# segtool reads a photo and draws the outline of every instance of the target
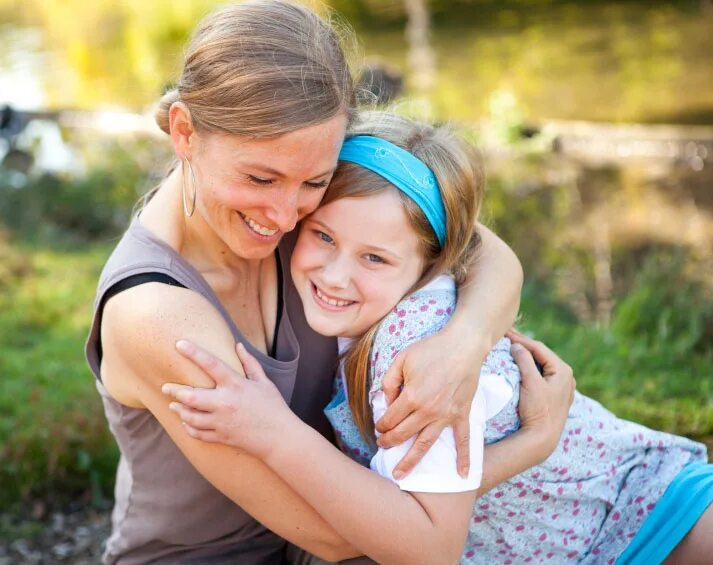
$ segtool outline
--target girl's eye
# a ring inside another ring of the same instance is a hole
[[[333,239],[330,236],[323,232],[318,230],[315,230],[314,232],[320,240],[324,241],[325,243],[329,243],[329,244],[333,243]]]
[[[254,184],[261,186],[264,186],[269,185],[273,183],[273,180],[259,177],[252,175],[247,175],[249,181]]]
[[[374,263],[385,263],[385,260],[381,257],[377,255],[373,254],[367,254],[366,256],[368,261]]]
[[[320,189],[325,188],[328,184],[328,182],[326,181],[322,181],[318,182],[308,182],[304,183],[309,187],[311,188]]]

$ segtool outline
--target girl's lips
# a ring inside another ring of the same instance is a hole
[[[349,303],[343,305],[339,305],[331,304],[324,299],[319,296],[320,294],[324,295],[313,282],[310,281],[311,292],[314,301],[322,308],[331,312],[342,312],[354,305],[357,302],[353,301],[340,301]]]

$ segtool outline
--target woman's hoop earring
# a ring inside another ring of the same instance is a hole
[[[195,176],[190,162],[188,158],[184,158],[182,161],[182,183],[183,187],[182,194],[184,211],[187,217],[191,217],[195,210],[197,190]],[[190,210],[189,210],[186,185],[187,186],[185,166],[187,164],[193,187],[193,192]]]

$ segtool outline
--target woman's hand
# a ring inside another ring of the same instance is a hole
[[[377,441],[380,446],[386,448],[401,444],[413,436],[418,436],[412,447],[394,470],[394,476],[398,473],[405,475],[415,467],[447,426],[452,426],[457,450],[457,468],[460,475],[467,476],[470,463],[469,445],[470,441],[469,415],[473,398],[477,389],[481,366],[488,352],[488,346],[478,348],[472,339],[470,350],[454,346],[454,340],[446,329],[412,345],[397,356],[382,382],[382,388],[389,402],[389,409],[374,427],[382,434]]]
[[[534,432],[542,441],[542,450],[540,460],[544,461],[555,449],[561,437],[574,396],[576,385],[572,368],[542,343],[521,334],[512,329],[507,335],[513,343],[511,351],[521,373],[521,382],[520,399],[518,408],[521,421],[521,428]],[[535,361],[542,367],[542,375],[538,369]]]
[[[289,428],[289,420],[294,416],[278,390],[265,374],[258,361],[239,343],[235,348],[247,377],[242,376],[220,360],[201,348],[188,341],[181,340],[176,345],[177,350],[200,368],[215,381],[215,388],[211,389],[168,383],[162,386],[162,392],[175,400],[169,407],[179,415],[189,436],[207,442],[220,443],[239,448],[262,459],[267,455],[276,433],[282,433]]]

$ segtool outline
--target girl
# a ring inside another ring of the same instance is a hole
[[[384,412],[388,403],[380,384],[394,357],[404,348],[441,328],[455,308],[456,284],[464,276],[479,195],[471,152],[446,132],[388,114],[373,114],[355,129],[342,148],[339,168],[321,207],[304,221],[290,266],[309,324],[321,334],[338,336],[344,357],[333,400],[326,409],[344,451],[359,463],[369,464],[376,474],[352,464],[294,417],[243,347],[238,350],[249,380],[226,377],[218,362],[208,367],[205,355],[182,341],[179,346],[216,377],[216,390],[193,390],[175,385],[164,386],[192,437],[236,446],[262,459],[319,511],[345,538],[378,562],[433,563],[565,563],[661,562],[700,519],[713,499],[713,470],[705,462],[705,447],[686,439],[655,431],[616,418],[596,402],[577,393],[562,438],[554,453],[545,461],[476,499],[481,477],[477,464],[465,478],[456,473],[453,436],[445,430],[431,450],[407,477],[391,474],[408,445],[387,449],[373,447],[374,423]],[[473,448],[505,438],[518,428],[519,374],[506,337],[491,351],[482,370],[479,389],[470,411]],[[686,548],[686,563],[709,557],[711,528],[709,511]]]

